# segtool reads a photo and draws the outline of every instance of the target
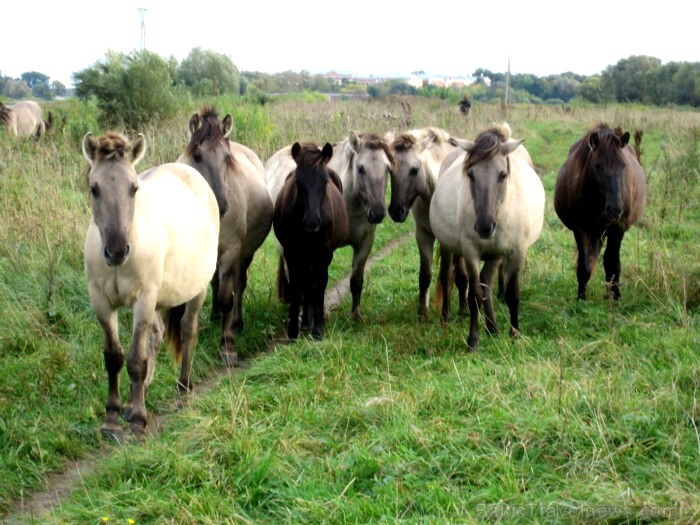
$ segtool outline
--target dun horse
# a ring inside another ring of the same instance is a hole
[[[341,179],[349,222],[349,232],[344,244],[353,248],[352,270],[350,281],[350,289],[352,297],[351,314],[356,319],[361,319],[360,303],[364,280],[364,272],[367,260],[372,248],[377,224],[381,223],[386,215],[386,193],[388,177],[395,166],[395,160],[389,141],[375,134],[360,134],[350,131],[347,137],[341,142],[333,146],[333,155],[328,165]]]
[[[607,243],[603,258],[608,295],[617,300],[621,296],[619,288],[621,271],[620,250],[624,234],[641,216],[645,207],[647,190],[645,175],[633,147],[629,144],[630,134],[619,129],[613,130],[602,122],[574,143],[558,173],[554,194],[554,207],[557,214],[566,227],[573,231],[578,252],[577,271],[579,300],[586,300],[586,287],[601,252],[603,240],[607,236]]]
[[[48,121],[43,120],[41,107],[35,101],[22,101],[10,106],[7,106],[0,102],[0,124],[5,126],[9,133],[18,137],[32,137],[38,140],[49,130],[53,121],[53,115],[51,111],[48,112]]]
[[[496,333],[497,327],[494,312],[492,291],[494,276],[503,263],[504,293],[510,314],[511,335],[519,335],[518,311],[520,299],[519,277],[528,249],[539,237],[543,226],[545,198],[542,182],[527,160],[521,140],[510,140],[510,127],[505,125],[487,129],[478,135],[475,142],[464,142],[465,151],[455,159],[446,159],[442,167],[430,207],[430,225],[440,244],[441,259],[440,284],[443,290],[442,320],[449,320],[450,298],[448,292],[453,255],[463,257],[469,284],[468,299],[470,315],[469,349],[477,349],[479,342],[479,311],[483,305],[488,333]],[[485,263],[480,275],[481,260]]]
[[[450,152],[455,150],[455,142],[450,140],[449,134],[443,130],[435,128],[420,128],[403,133],[396,137],[392,144],[396,160],[396,168],[391,174],[391,199],[389,207],[389,214],[394,221],[400,223],[405,221],[410,210],[414,219],[415,237],[418,248],[420,261],[418,314],[425,319],[428,315],[428,292],[432,277],[432,264],[435,236],[432,231],[429,218],[430,203],[436,186],[441,163]],[[466,289],[459,294],[466,310]]]
[[[212,317],[221,316],[221,358],[229,365],[237,365],[237,354],[234,349],[234,332],[243,330],[243,297],[247,284],[247,273],[255,253],[265,240],[272,227],[273,203],[266,185],[264,167],[257,155],[247,147],[228,139],[233,124],[231,116],[227,114],[221,122],[213,108],[205,108],[199,113],[193,114],[189,122],[190,140],[178,161],[196,168],[212,188],[217,200],[221,217],[217,269],[212,280],[213,304]]]
[[[343,244],[348,231],[348,218],[342,191],[342,184],[337,174],[327,166],[334,151],[329,143],[320,149],[313,143],[296,143],[291,148],[291,157],[297,165],[286,178],[275,202],[273,225],[276,237],[281,246],[288,276],[285,292],[285,266],[280,264],[278,282],[290,305],[289,312],[288,335],[290,340],[297,339],[299,332],[299,310],[303,304],[302,329],[313,322],[312,335],[317,339],[322,339],[324,323],[324,297],[328,279],[328,268],[332,260],[334,250]]]
[[[191,389],[190,370],[191,360],[198,333],[198,316],[206,295],[207,287],[215,268],[219,222],[219,214],[214,194],[196,170],[182,164],[164,164],[137,175],[133,167],[145,153],[145,141],[142,134],[130,144],[120,134],[108,133],[98,139],[88,132],[82,142],[83,154],[91,166],[87,177],[92,204],[92,218],[86,234],[84,254],[90,301],[104,332],[104,356],[109,385],[105,419],[102,430],[105,435],[120,438],[119,418],[122,408],[119,391],[119,374],[124,362],[124,353],[118,337],[118,307],[130,307],[133,313],[133,335],[126,362],[132,388],[123,414],[135,434],[144,434],[147,422],[145,394],[152,377],[164,330],[173,348],[175,360],[182,362],[178,385],[181,390]],[[164,315],[165,325],[158,312]]]

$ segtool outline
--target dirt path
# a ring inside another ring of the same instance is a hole
[[[63,472],[47,477],[44,490],[30,494],[14,503],[8,514],[0,519],[3,524],[10,525],[40,522],[40,516],[55,509],[60,508],[61,500],[68,496],[78,485],[84,476],[94,471],[99,465],[102,459],[112,452],[118,445],[105,444],[87,458],[68,464]],[[216,387],[222,378],[237,373],[250,367],[251,362],[245,359],[238,368],[221,367],[214,370],[211,375],[196,385],[194,391],[187,399],[191,401],[194,397],[201,395]],[[349,278],[345,278],[326,290],[325,299],[325,308],[329,311],[335,309],[349,292]],[[157,436],[166,422],[170,414],[186,405],[189,401],[175,400],[170,410],[160,415],[153,415],[149,423],[149,436]],[[406,234],[392,241],[368,259],[365,272],[376,262],[414,235]]]

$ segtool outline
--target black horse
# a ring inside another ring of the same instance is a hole
[[[603,238],[607,237],[607,245],[603,258],[609,295],[616,300],[620,298],[619,284],[621,271],[620,250],[624,234],[641,216],[645,207],[647,191],[645,175],[633,147],[629,144],[630,134],[618,128],[612,129],[602,122],[574,143],[558,173],[554,194],[554,207],[557,214],[567,228],[573,231],[578,251],[577,274],[579,300],[586,300],[586,287],[602,249]],[[642,135],[638,131],[639,143]]]
[[[349,224],[340,177],[327,165],[333,153],[333,147],[328,143],[321,149],[311,142],[302,143],[296,142],[291,151],[296,167],[287,177],[275,203],[273,222],[274,231],[282,249],[278,279],[281,297],[290,303],[289,313],[288,336],[290,340],[297,339],[299,332],[299,311],[303,304],[302,327],[306,327],[313,322],[312,334],[315,339],[323,338],[324,310],[324,297],[328,279],[328,269],[333,257],[334,250],[343,244],[348,232]]]

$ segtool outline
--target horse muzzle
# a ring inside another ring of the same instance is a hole
[[[386,208],[382,206],[371,206],[367,208],[367,214],[366,212],[367,219],[370,224],[378,224],[382,222],[386,215]]]
[[[103,249],[103,257],[107,265],[111,267],[119,266],[125,263],[128,258],[130,254],[131,249],[131,245],[128,243],[121,247],[111,250],[109,246],[105,245]]]
[[[407,219],[409,208],[403,206],[399,206],[389,205],[389,214],[392,220],[397,223],[403,223]]]
[[[491,239],[495,235],[497,224],[493,221],[491,222],[477,222],[474,227],[474,229],[481,239]]]

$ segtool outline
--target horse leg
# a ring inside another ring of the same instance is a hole
[[[578,300],[586,300],[586,288],[600,253],[602,243],[600,238],[594,237],[587,233],[579,231],[575,231],[575,238],[578,252],[577,269],[578,291]]]
[[[441,292],[442,303],[441,312],[441,322],[449,322],[451,319],[451,274],[453,266],[452,264],[453,256],[451,252],[441,246],[440,247],[440,259],[439,282],[440,290],[438,290],[438,298]]]
[[[153,317],[158,314],[155,311],[155,298],[145,297],[137,300],[133,308],[133,329],[132,340],[127,360],[127,369],[131,382],[130,395],[124,413],[125,417],[131,424],[131,430],[134,435],[143,436],[147,423],[147,413],[145,405],[145,399],[146,379],[148,371],[148,346],[153,327]]]
[[[147,388],[149,386],[152,380],[154,373],[158,354],[164,333],[164,324],[160,315],[156,313],[148,343],[148,358],[147,373],[145,383]]]
[[[241,257],[239,262],[234,284],[233,303],[233,310],[232,328],[235,334],[242,332],[244,327],[243,312],[243,298],[247,285],[247,272],[253,260],[252,254],[250,257]]]
[[[458,292],[459,308],[458,315],[462,316],[466,316],[468,309],[467,290],[468,292],[469,282],[467,272],[465,265],[465,259],[459,255],[454,262],[454,279]]]
[[[212,298],[212,303],[210,317],[211,320],[218,320],[221,316],[221,308],[218,297],[220,281],[219,278],[219,262],[217,261],[216,269],[213,276],[211,280]]]
[[[429,289],[432,279],[432,266],[433,250],[435,238],[433,234],[424,228],[420,228],[417,224],[415,233],[419,254],[420,261],[418,314],[422,319],[427,319],[428,315],[428,295]]]
[[[372,229],[364,238],[358,246],[354,248],[354,252],[352,264],[352,273],[350,279],[350,288],[352,299],[351,315],[357,321],[361,321],[362,317],[360,309],[361,295],[363,289],[365,265],[372,247],[374,238],[374,229]]]
[[[289,296],[289,315],[287,331],[289,341],[293,341],[297,339],[299,334],[299,317],[302,299],[302,291],[299,285],[301,281],[296,265],[289,264],[289,284],[288,288]]]
[[[332,255],[330,259],[324,256],[315,269],[311,282],[310,291],[311,304],[313,308],[313,321],[312,336],[317,340],[323,339],[323,332],[325,320],[324,315],[324,296],[328,281],[328,267],[331,261]]]
[[[519,281],[519,275],[524,259],[524,255],[517,255],[505,261],[507,263],[501,266],[504,276],[504,299],[509,309],[511,329],[509,334],[513,337],[520,337],[519,324],[519,306],[521,295]]]
[[[192,384],[190,375],[192,358],[198,337],[199,325],[199,313],[202,307],[206,297],[206,289],[187,303],[180,322],[181,360],[181,367],[180,376],[178,382],[178,388],[180,392],[190,391],[192,388]]]
[[[468,301],[470,313],[470,327],[468,339],[468,350],[476,350],[479,345],[479,316],[483,300],[483,292],[479,280],[479,260],[471,260],[465,260],[469,282],[468,297]]]
[[[238,259],[239,250],[235,249],[230,249],[223,254],[219,261],[219,284],[217,296],[217,300],[221,313],[221,325],[222,331],[220,356],[223,362],[228,366],[238,366],[238,356],[234,349],[233,314],[234,299],[233,295],[234,289],[234,277],[237,273]]]
[[[485,262],[480,275],[479,280],[481,284],[483,296],[483,306],[486,324],[486,329],[489,334],[495,334],[499,331],[495,317],[493,299],[494,299],[493,288],[493,282],[496,273],[500,273],[501,265],[501,260],[492,260]]]
[[[100,314],[100,309],[95,307],[103,331],[104,341],[104,360],[108,378],[108,391],[105,420],[101,428],[102,435],[107,438],[120,440],[122,436],[122,430],[119,422],[119,418],[122,408],[119,391],[119,375],[124,363],[124,353],[118,339],[118,313],[108,308],[104,310],[105,314]]]
[[[621,270],[620,252],[622,240],[624,236],[624,231],[616,229],[608,232],[607,237],[607,244],[605,249],[603,262],[606,276],[607,296],[617,300],[621,297],[619,285]]]

